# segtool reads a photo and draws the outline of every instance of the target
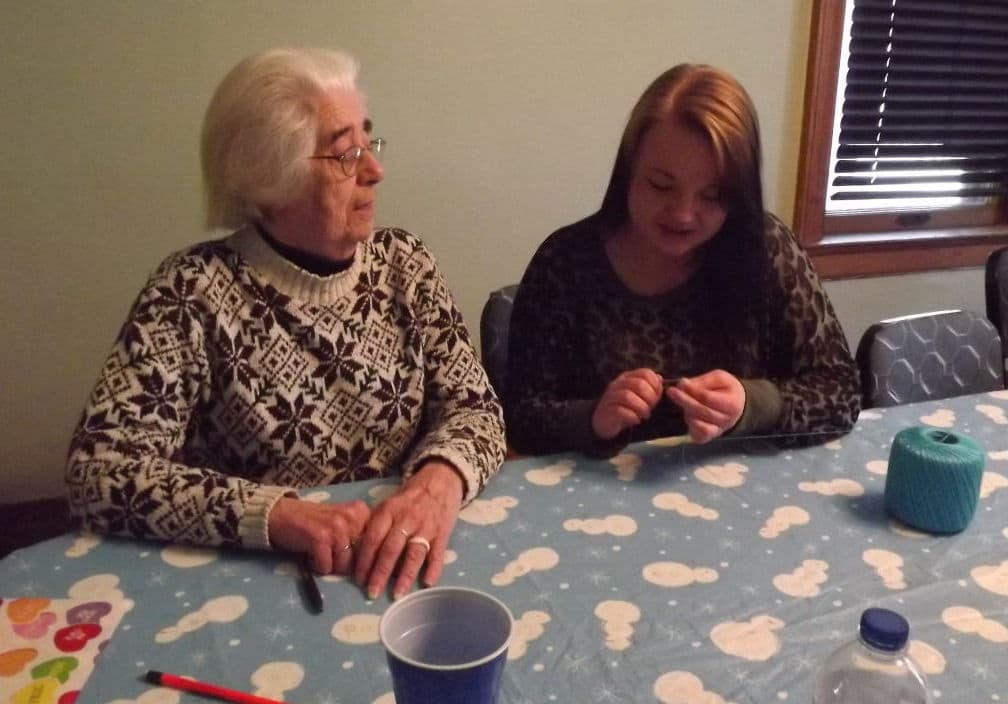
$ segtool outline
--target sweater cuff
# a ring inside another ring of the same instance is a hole
[[[726,435],[731,436],[739,436],[762,433],[775,427],[783,409],[783,401],[779,389],[772,381],[765,379],[741,379],[746,396],[745,405],[742,415],[737,423]]]
[[[244,547],[262,549],[272,549],[269,540],[268,522],[269,514],[276,502],[284,496],[297,496],[296,492],[288,487],[264,485],[259,485],[246,504],[244,513],[239,522],[238,531],[241,542]]]
[[[439,461],[450,465],[460,477],[463,483],[463,496],[461,506],[464,507],[478,497],[480,485],[480,475],[473,467],[469,460],[452,447],[428,448],[408,466],[403,470],[403,482],[407,480],[426,463],[430,461]]]
[[[567,434],[574,449],[592,457],[601,458],[609,458],[614,456],[628,444],[631,435],[630,431],[626,431],[608,440],[602,439],[596,436],[593,430],[591,421],[598,399],[588,399],[571,402],[568,409],[568,423]]]

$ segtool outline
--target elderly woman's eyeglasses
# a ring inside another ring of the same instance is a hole
[[[370,141],[366,147],[358,146],[354,146],[338,155],[313,155],[308,158],[315,159],[335,160],[339,162],[343,171],[347,177],[355,174],[358,164],[363,157],[365,151],[369,152],[377,159],[386,147],[386,140],[381,138],[377,138]]]

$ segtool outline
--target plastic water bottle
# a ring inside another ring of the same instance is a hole
[[[858,639],[834,651],[823,664],[815,683],[813,704],[931,704],[927,682],[918,665],[911,659],[906,650],[909,634],[909,624],[899,613],[881,608],[868,608],[861,616]]]

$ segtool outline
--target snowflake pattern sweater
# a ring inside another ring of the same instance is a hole
[[[223,239],[196,245],[164,260],[138,297],[105,364],[71,442],[66,472],[71,508],[93,531],[210,545],[268,546],[267,516],[275,500],[294,489],[384,476],[400,470],[406,477],[432,458],[447,460],[465,480],[465,502],[471,501],[502,463],[505,447],[501,407],[472,348],[467,330],[429,251],[416,236],[399,229],[381,229],[359,249],[348,270],[321,278],[296,267],[274,251],[252,227]]]

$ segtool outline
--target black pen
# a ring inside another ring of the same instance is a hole
[[[682,379],[682,377],[663,377],[662,380],[663,389],[666,390],[671,387],[677,386]]]
[[[324,610],[324,600],[314,573],[312,571],[307,557],[303,557],[299,562],[300,571],[302,583],[309,603],[313,612],[320,613]]]

